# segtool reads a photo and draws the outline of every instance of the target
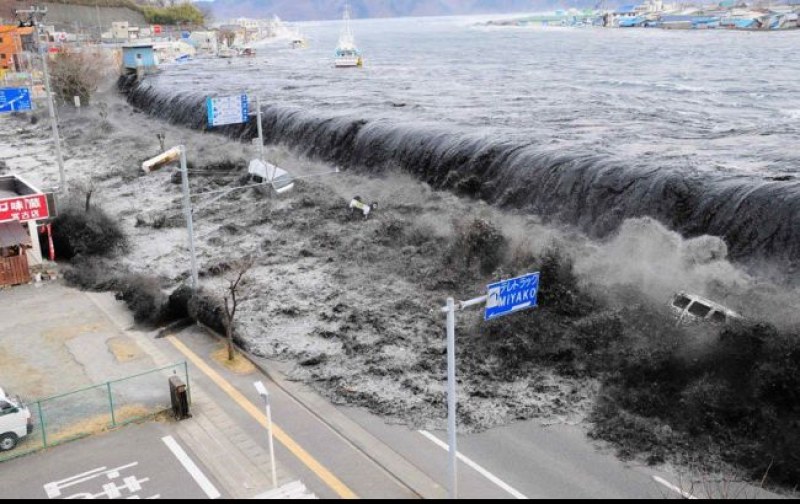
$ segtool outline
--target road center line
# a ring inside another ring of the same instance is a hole
[[[211,500],[218,499],[221,495],[214,485],[208,479],[183,449],[175,440],[172,436],[167,436],[161,439],[195,481]]]
[[[525,500],[529,499],[525,495],[515,489],[470,459],[462,454],[458,452],[457,457],[468,466],[478,472],[488,480],[496,485],[517,499]],[[429,432],[420,430],[419,433],[446,451],[450,450],[448,444],[444,442]]]
[[[690,493],[684,491],[680,488],[657,476],[653,476],[653,479],[658,483],[677,493],[687,500],[697,500],[697,498]]]
[[[171,336],[166,339],[182,353],[202,372],[218,386],[263,427],[267,427],[267,419],[265,413],[251,402],[245,396],[177,338]],[[357,495],[297,443],[277,425],[273,422],[272,427],[274,437],[340,497],[344,499],[358,499]]]

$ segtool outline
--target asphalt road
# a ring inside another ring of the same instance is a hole
[[[331,429],[314,414],[302,406],[289,395],[259,374],[240,376],[230,373],[216,363],[208,362],[210,366],[241,393],[247,401],[263,411],[263,402],[252,384],[256,380],[263,380],[270,389],[273,421],[323,468],[329,471],[359,498],[394,499],[411,499],[419,497],[395,477],[357,449],[346,439]],[[266,445],[267,441],[266,430],[235,400],[226,393],[207,375],[190,362],[190,370],[193,382],[202,386],[216,402],[226,410],[250,438]],[[297,477],[313,493],[321,499],[341,498],[342,494],[323,477],[319,469],[313,469],[304,457],[299,457],[284,444],[276,440],[275,453],[280,464]],[[218,348],[219,343],[201,331],[188,330],[181,333],[181,339],[199,355],[208,355]]]
[[[624,462],[615,456],[613,449],[589,440],[581,426],[559,425],[544,426],[534,421],[525,421],[477,434],[459,435],[458,498],[500,499],[773,499],[781,496],[732,480],[718,480],[719,476],[666,472],[663,468],[651,467],[635,462]],[[357,408],[339,408],[348,416],[448,489],[447,433],[414,431],[404,426],[386,424],[381,418]]]
[[[60,446],[29,456],[6,462],[0,468],[3,499],[102,499],[106,498],[135,499],[204,499],[226,497],[216,489],[222,488],[180,440],[171,436],[169,425],[151,423],[143,425],[129,426],[117,431]]]

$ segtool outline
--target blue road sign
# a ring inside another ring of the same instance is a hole
[[[208,126],[213,127],[222,126],[226,125],[247,123],[249,119],[249,107],[248,98],[246,94],[241,95],[212,98],[207,98]]]
[[[538,293],[540,278],[540,272],[493,284],[488,286],[488,294],[485,315],[485,320],[487,321],[507,315],[522,310],[538,307]]]
[[[0,113],[8,113],[25,111],[29,111],[33,109],[30,91],[28,88],[0,88]]]

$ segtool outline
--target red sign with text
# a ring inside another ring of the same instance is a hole
[[[23,222],[40,220],[49,218],[49,210],[46,195],[42,194],[5,199],[0,199],[0,222],[15,221]]]

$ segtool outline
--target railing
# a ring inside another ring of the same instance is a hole
[[[15,449],[0,453],[0,462],[23,455],[147,419],[153,419],[171,409],[169,377],[179,374],[185,381],[188,394],[191,399],[187,362],[183,362],[162,368],[47,398],[25,403],[33,418],[34,432],[22,440]]]

